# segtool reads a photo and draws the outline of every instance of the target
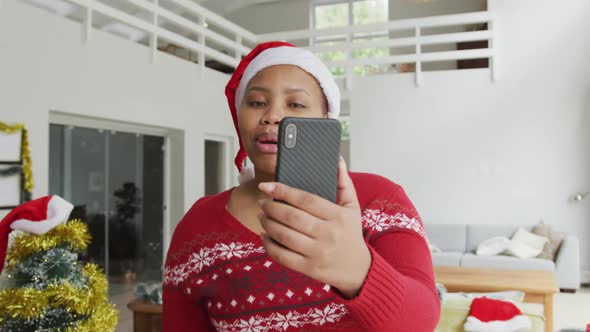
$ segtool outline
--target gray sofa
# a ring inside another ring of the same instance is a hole
[[[580,286],[580,268],[579,245],[578,238],[569,234],[562,243],[554,261],[539,258],[523,259],[504,255],[492,256],[477,256],[475,251],[480,243],[492,237],[499,236],[504,236],[511,238],[519,226],[499,225],[470,225],[448,224],[425,224],[426,230],[430,244],[440,248],[443,252],[432,252],[433,266],[457,266],[475,268],[513,269],[554,271],[559,288],[566,290],[577,290]],[[533,227],[523,227],[530,231]]]

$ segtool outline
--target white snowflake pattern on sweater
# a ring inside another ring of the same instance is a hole
[[[373,231],[382,232],[397,227],[397,228],[413,230],[425,239],[425,232],[421,222],[415,218],[409,218],[405,213],[398,212],[393,215],[391,215],[379,209],[364,209],[362,217],[363,227]]]
[[[243,258],[256,253],[261,254],[265,252],[263,246],[257,246],[253,243],[230,242],[229,244],[219,243],[212,247],[203,247],[197,252],[190,255],[187,262],[174,266],[166,267],[163,279],[165,285],[172,285],[177,286],[181,284],[193,273],[200,273],[204,268],[212,266],[213,263],[219,260],[228,260],[234,257],[239,258]]]
[[[299,328],[308,325],[322,326],[328,323],[333,323],[337,322],[343,317],[348,314],[348,310],[344,304],[329,303],[323,310],[316,308],[311,309],[304,313],[296,311],[290,311],[286,314],[275,312],[268,316],[262,316],[258,315],[252,316],[248,319],[237,319],[233,321],[210,319],[213,325],[219,332],[239,332],[237,331],[254,332],[285,331],[292,327]]]

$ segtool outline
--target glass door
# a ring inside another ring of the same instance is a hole
[[[77,127],[51,124],[50,129],[50,193],[58,194],[75,205],[72,217],[81,218],[88,226],[93,239],[83,258],[101,266],[109,278],[111,288],[120,286],[131,285],[138,281],[161,280],[163,260],[162,254],[164,209],[164,137],[91,128]]]

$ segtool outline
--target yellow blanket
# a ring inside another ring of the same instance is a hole
[[[442,306],[441,317],[436,329],[435,332],[464,332],[463,326],[469,314],[472,299],[444,299]],[[528,316],[531,321],[531,332],[544,332],[544,318],[542,314],[542,306],[537,304],[523,303],[515,303],[522,313]]]

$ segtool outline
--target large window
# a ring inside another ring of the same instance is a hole
[[[388,21],[388,0],[318,0],[312,1],[311,12],[311,28],[316,30],[366,24],[383,23]],[[379,40],[388,38],[388,32],[385,30],[366,33],[358,33],[337,35],[321,36],[314,39],[313,43],[317,45],[332,45],[349,41],[354,43]],[[389,52],[388,48],[373,48],[357,49],[351,52],[350,56],[354,59],[362,58],[381,57],[387,56]],[[387,71],[387,66],[372,65],[370,66],[357,66],[352,69],[354,73],[363,75],[375,72]],[[319,54],[320,58],[325,61],[332,61],[343,60],[347,58],[346,51],[334,51],[332,52],[324,52]],[[341,76],[346,73],[345,68],[332,68],[333,75]]]

